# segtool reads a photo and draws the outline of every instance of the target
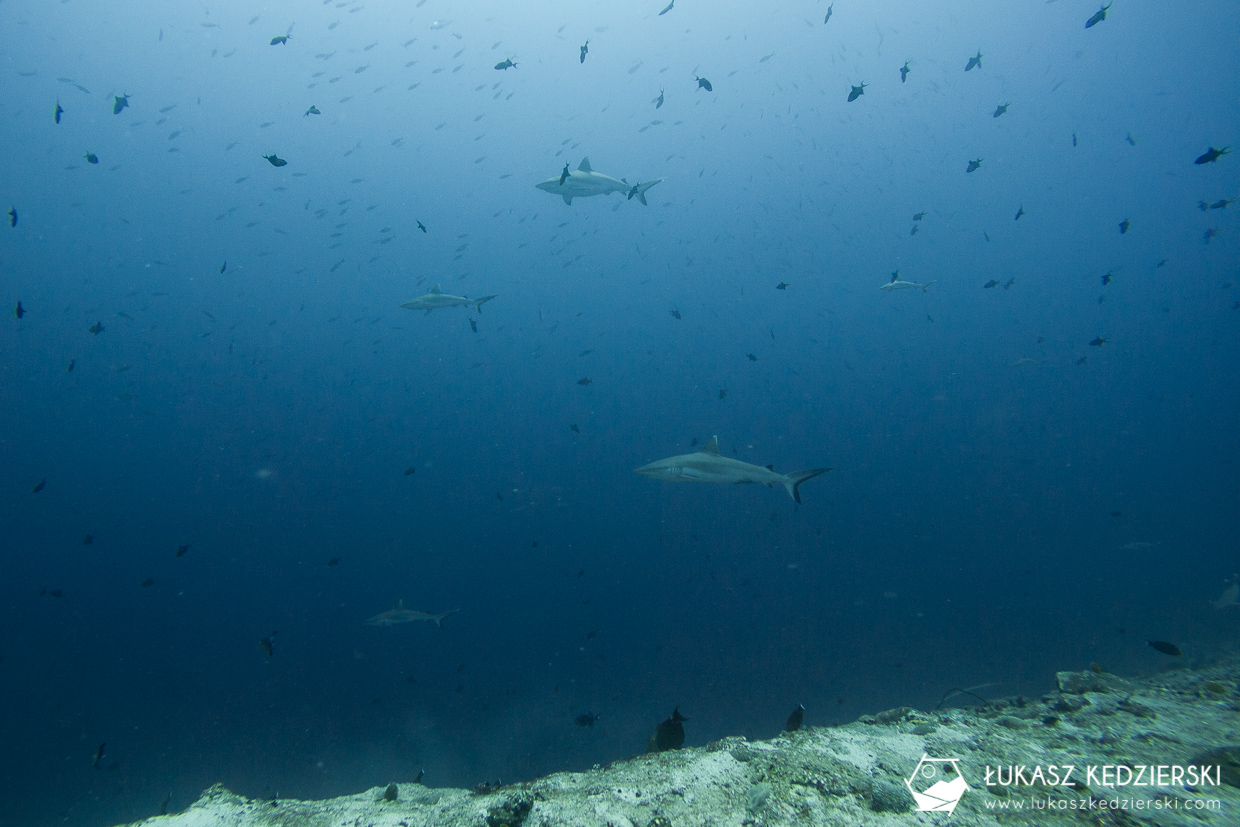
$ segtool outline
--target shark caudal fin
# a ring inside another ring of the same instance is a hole
[[[644,205],[648,205],[645,195],[645,192],[658,183],[665,180],[663,177],[652,181],[636,185],[634,194],[640,201]]]
[[[481,311],[481,305],[490,300],[496,298],[496,295],[488,295],[471,301],[480,315]]]
[[[922,285],[923,292],[928,292],[928,287],[938,282],[934,280],[925,283]]]
[[[438,628],[442,628],[442,621],[448,617],[459,612],[458,608],[453,610],[449,610],[437,615],[432,616],[431,618],[435,623]]]
[[[785,475],[784,484],[789,494],[796,503],[800,504],[801,500],[799,492],[799,485],[806,481],[833,469],[829,467],[827,468],[821,468],[791,472]]]

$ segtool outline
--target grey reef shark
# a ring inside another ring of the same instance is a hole
[[[880,286],[880,290],[890,291],[900,289],[908,289],[919,288],[926,292],[929,287],[937,282],[937,280],[931,281],[924,283],[919,283],[900,279],[898,270],[892,274],[891,280],[887,283]]]
[[[625,179],[618,179],[593,171],[588,156],[581,161],[577,170],[565,173],[537,184],[537,188],[550,193],[560,195],[567,204],[571,205],[573,198],[608,194],[616,192],[625,193],[628,199],[636,198],[644,205],[648,204],[644,193],[665,178],[658,178],[644,183],[630,184]]]
[[[799,485],[805,481],[832,470],[828,467],[778,474],[771,465],[764,467],[721,456],[718,450],[717,437],[713,436],[701,450],[694,453],[675,456],[656,461],[636,469],[635,473],[654,479],[668,481],[684,481],[737,484],[758,483],[773,487],[777,484],[782,484],[795,502],[800,503]]]
[[[439,284],[435,283],[430,292],[400,305],[403,308],[413,310],[425,309],[428,313],[433,310],[439,308],[461,306],[474,306],[480,314],[482,304],[497,297],[495,294],[472,299],[463,296],[459,296],[443,293]]]
[[[402,600],[397,602],[394,608],[376,615],[365,621],[366,625],[385,627],[420,621],[426,621],[433,622],[437,627],[442,628],[442,623],[444,619],[460,611],[459,609],[450,610],[434,615],[425,612],[405,609]]]

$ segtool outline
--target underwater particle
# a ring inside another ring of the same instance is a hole
[[[1155,641],[1151,640],[1146,642],[1150,647],[1163,654],[1174,657],[1178,657],[1182,656],[1182,651],[1178,646],[1172,643],[1164,641]]]
[[[83,545],[89,545],[93,544],[93,535],[89,534],[86,534],[83,540]]]
[[[1126,218],[1118,224],[1119,228],[1121,234],[1126,234],[1130,228],[1131,224],[1131,220]]]
[[[862,82],[859,86],[855,85],[851,86],[851,90],[847,98],[847,102],[853,102],[859,97],[864,94],[864,89],[868,84]]]
[[[21,319],[25,315],[26,311],[23,307],[20,300],[16,302],[14,309],[14,315],[17,319]]]
[[[1112,4],[1108,3],[1100,8],[1097,12],[1090,17],[1085,24],[1086,29],[1090,28],[1106,19],[1107,17],[1108,11]]]
[[[679,321],[682,317],[678,309],[674,309],[669,311],[671,316]]]
[[[1229,147],[1224,147],[1220,149],[1216,149],[1211,145],[1207,152],[1195,159],[1194,163],[1198,165],[1202,165],[1206,163],[1216,162],[1223,154],[1229,154]]]
[[[983,285],[983,289],[989,289],[994,287],[999,286],[1000,282],[996,280],[992,279]]]
[[[271,155],[266,155],[262,156],[274,167],[281,167],[287,165],[287,161],[278,157],[277,155],[273,154]]]
[[[1022,204],[1018,210],[1013,220],[1019,220],[1025,213],[1024,209]]]
[[[587,39],[584,44],[580,48],[580,63],[583,65],[589,50],[588,49],[589,39]]]
[[[577,385],[586,386],[590,384],[592,380],[587,377],[583,377],[577,381]]]
[[[505,71],[509,68],[516,68],[518,64],[509,58],[494,65],[494,70],[503,70]]]
[[[786,720],[785,731],[792,732],[798,731],[802,727],[805,707],[799,704],[797,708],[793,710]]]
[[[979,51],[976,56],[969,59],[965,68],[966,72],[974,68],[980,68],[982,65],[982,60],[983,54]]]
[[[190,546],[187,544],[183,545],[179,545],[175,554],[175,558],[179,558],[183,556],[188,553]]]
[[[97,321],[89,327],[88,330],[92,335],[97,335],[100,333],[105,331],[106,329],[101,323],[100,321]]]
[[[278,45],[286,45],[289,39],[290,39],[290,35],[280,35],[272,38],[269,45],[273,46]]]
[[[709,92],[713,92],[713,87],[710,81],[706,78],[695,76],[698,87],[704,89]]]
[[[159,815],[162,816],[166,815],[172,799],[172,793],[170,790],[166,795],[161,804]]]
[[[31,492],[37,494],[44,490],[46,485],[46,479],[40,481],[32,488]]]
[[[778,285],[776,285],[775,289],[785,291],[790,285],[786,282],[781,281]]]
[[[675,0],[670,0],[672,1],[658,13],[658,16],[662,16],[672,10],[674,5]]]
[[[683,723],[690,720],[679,713],[678,705],[672,715],[659,724],[655,731],[654,740],[655,751],[659,752],[681,748],[685,740],[685,735]]]
[[[18,220],[18,215],[14,207],[12,207],[6,214],[9,220],[10,227],[16,227]]]
[[[992,116],[993,118],[997,118],[1006,113],[1011,104],[1010,103],[1006,104],[998,105],[995,111]]]
[[[966,171],[968,173],[975,171],[979,168],[984,160],[984,157],[969,161]]]
[[[723,400],[727,395],[727,388],[723,389],[720,389],[718,396],[718,400]]]
[[[1086,364],[1088,356],[1082,356],[1077,360],[1076,365],[1080,366]]]
[[[61,117],[64,112],[63,108],[62,108],[57,100],[54,112],[54,120],[56,124],[60,124],[61,120]]]
[[[386,788],[383,795],[383,800],[387,802],[396,802],[398,799],[398,786],[394,783],[389,783]]]
[[[338,566],[339,562],[340,562],[340,558],[336,557],[331,557],[328,561],[326,565],[329,567],[333,567]]]
[[[260,639],[258,646],[270,659],[273,656],[274,652],[274,639],[277,633],[274,630],[270,635]]]
[[[321,111],[317,109],[317,106],[312,104],[304,114],[303,117],[311,115],[320,115]]]
[[[91,765],[92,769],[98,769],[105,753],[106,742],[102,742],[98,747],[93,757]]]
[[[113,96],[114,100],[112,112],[115,115],[120,114],[122,110],[129,107],[128,96],[127,94],[120,96]]]
[[[88,151],[84,153],[83,158],[89,163],[93,165],[97,165],[99,161],[97,155]]]
[[[1107,343],[1110,341],[1106,338],[1100,336],[1090,341],[1090,345],[1095,347],[1099,347]]]
[[[424,233],[427,233],[427,229],[423,223],[419,220],[414,219],[418,229]]]
[[[139,584],[140,588],[148,588],[154,585],[156,581],[152,578],[148,577]]]
[[[576,716],[574,719],[574,724],[579,727],[592,727],[596,722],[600,716],[591,712],[586,712]]]
[[[909,61],[906,61],[900,69],[901,81],[903,84],[906,80],[907,76],[910,72]]]
[[[407,477],[415,474],[416,470],[414,466],[408,466],[405,470],[403,475]]]

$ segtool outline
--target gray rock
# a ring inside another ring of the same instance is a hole
[[[884,812],[903,813],[912,809],[915,803],[909,791],[901,784],[893,784],[877,778],[873,784],[871,795],[871,809],[877,812]]]

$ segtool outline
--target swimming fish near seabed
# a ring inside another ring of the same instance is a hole
[[[394,608],[376,615],[366,620],[365,625],[385,627],[420,621],[426,621],[433,622],[437,627],[442,628],[442,623],[444,619],[459,612],[459,609],[448,610],[437,615],[420,611],[404,609],[403,600],[399,600]]]

